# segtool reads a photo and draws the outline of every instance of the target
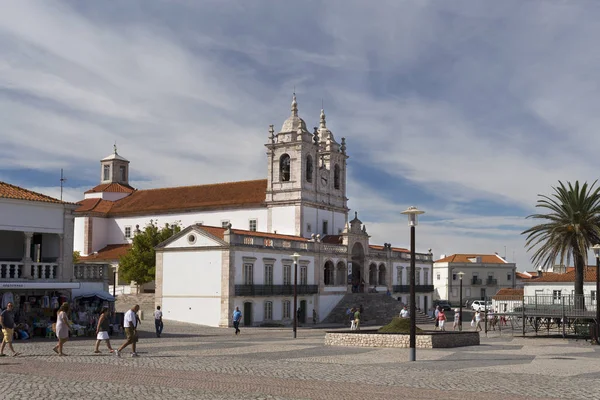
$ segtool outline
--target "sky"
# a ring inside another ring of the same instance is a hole
[[[400,212],[413,205],[425,211],[416,230],[417,251],[432,249],[435,258],[456,253],[498,253],[522,271],[533,269],[522,232],[535,223],[525,217],[533,213],[539,194],[551,194],[558,181],[594,181],[598,178],[596,162],[600,139],[600,46],[600,2],[544,0],[464,1],[392,0],[367,2],[359,0],[288,1],[180,0],[131,0],[126,2],[32,1],[4,2],[0,22],[0,180],[58,197],[61,168],[65,175],[64,200],[77,201],[100,180],[100,159],[110,154],[116,141],[119,153],[131,161],[130,180],[137,189],[267,178],[267,161],[265,153],[269,123],[278,128],[289,115],[292,92],[297,93],[299,113],[309,128],[317,125],[322,104],[335,139],[347,141],[349,206],[365,224],[373,242],[409,248],[409,226]]]

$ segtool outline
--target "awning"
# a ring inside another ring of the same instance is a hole
[[[110,293],[103,291],[98,291],[96,292],[91,292],[78,295],[73,298],[74,300],[77,299],[86,299],[90,298],[97,297],[103,300],[108,301],[114,302],[116,299]]]
[[[31,289],[46,289],[50,290],[59,289],[76,289],[80,288],[80,282],[27,282],[29,281],[21,282],[5,282],[0,282],[0,290]]]

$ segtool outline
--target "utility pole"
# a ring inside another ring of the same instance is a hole
[[[65,181],[67,181],[63,174],[63,169],[61,168],[60,186],[60,198],[61,202],[63,199],[63,185]]]

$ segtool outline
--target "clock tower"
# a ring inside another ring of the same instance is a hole
[[[335,140],[331,131],[327,128],[324,110],[321,110],[319,129],[315,127],[313,133],[309,132],[304,121],[298,115],[298,104],[294,93],[291,109],[291,115],[284,123],[279,133],[275,134],[273,124],[269,130],[269,140],[267,144],[268,170],[266,201],[268,209],[268,231],[273,232],[310,237],[314,235],[324,236],[341,233],[347,221],[346,174],[346,153],[345,138],[339,145]]]

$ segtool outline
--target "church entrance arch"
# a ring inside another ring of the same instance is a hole
[[[359,241],[353,244],[351,256],[352,266],[352,275],[351,280],[352,292],[357,292],[364,291],[364,270],[365,254],[363,245]]]

